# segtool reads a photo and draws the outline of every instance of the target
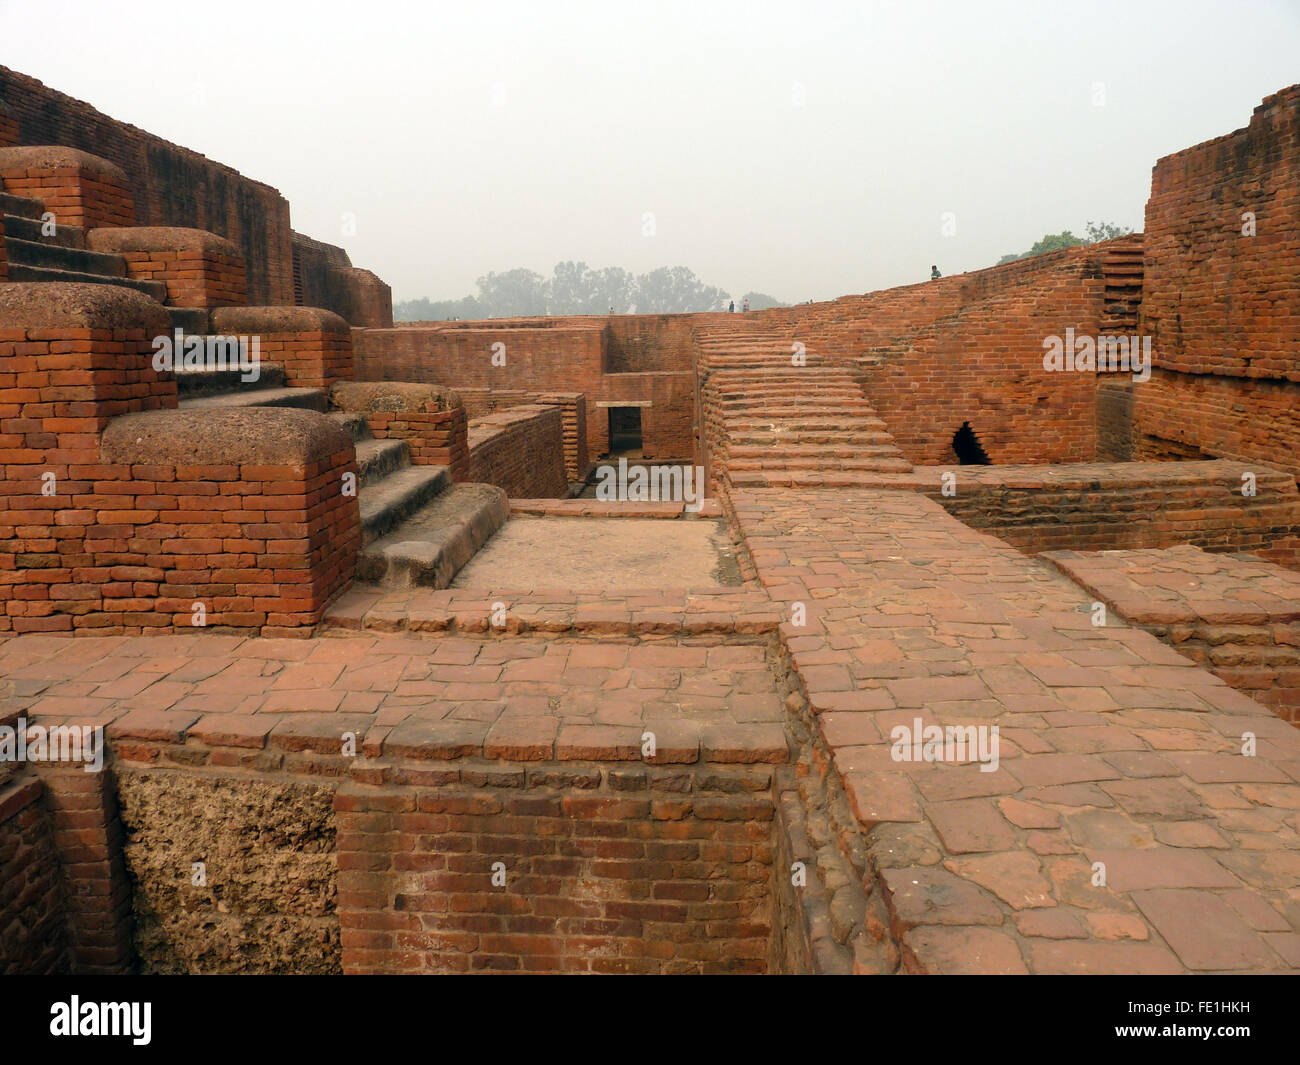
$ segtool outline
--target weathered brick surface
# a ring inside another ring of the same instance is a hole
[[[587,440],[585,396],[577,392],[532,392],[517,390],[457,387],[456,392],[462,399],[468,416],[472,419],[516,406],[537,404],[559,406],[561,410],[565,472],[570,481],[577,481],[586,473],[589,461]]]
[[[125,229],[91,229],[86,235],[86,246],[91,250],[121,255],[126,260],[128,276],[139,280],[163,282],[167,287],[167,303],[174,306],[210,308],[248,303],[244,255],[234,243],[211,233],[170,227],[145,227]]]
[[[609,452],[609,406],[636,405],[641,407],[643,451],[646,458],[685,459],[694,455],[694,371],[683,366],[681,327],[673,327],[678,338],[670,344],[647,342],[636,357],[620,355],[618,366],[643,365],[648,358],[663,358],[665,368],[617,372],[610,363],[610,330],[605,319],[588,317],[542,319],[505,319],[488,322],[424,323],[358,331],[355,338],[357,375],[360,380],[433,382],[459,389],[499,391],[579,392],[585,396],[586,447],[592,457]],[[632,343],[642,319],[636,315],[621,325],[624,350]],[[652,335],[661,329],[660,317],[648,316],[645,327]]]
[[[550,406],[529,405],[514,407],[475,419],[468,426],[468,458],[463,477],[465,481],[497,485],[511,496],[527,498],[563,497],[568,494],[568,480],[564,465],[563,423],[560,409]]]
[[[58,92],[19,72],[0,66],[0,92],[17,120],[22,145],[66,145],[110,161],[129,177],[135,211],[126,219],[99,224],[190,227],[213,232],[240,245],[247,263],[249,297],[255,301],[290,304],[293,300],[291,235],[288,203],[276,190],[196,153],[109,117],[88,104]]]
[[[1137,457],[1178,457],[1161,453],[1171,442],[1202,455],[1281,463],[1299,474],[1300,410],[1300,295],[1294,281],[1300,269],[1300,176],[1294,161],[1300,154],[1300,86],[1293,86],[1263,100],[1245,128],[1163,158],[1155,166],[1146,215],[1145,272],[1141,327],[1153,336],[1157,375],[1136,390]]]
[[[729,973],[760,972],[766,964],[770,916],[768,885],[772,865],[770,767],[681,767],[619,771],[584,762],[508,764],[446,766],[453,778],[439,787],[346,786],[338,792],[340,920],[344,969],[349,972],[460,972]]]
[[[64,892],[49,814],[42,801],[43,789],[40,779],[27,772],[4,778],[9,766],[0,771],[0,975],[66,973],[69,963],[66,939]]]
[[[259,336],[261,359],[284,367],[286,383],[294,387],[329,388],[334,382],[351,380],[353,376],[352,333],[346,322],[332,311],[316,307],[230,306],[214,310],[210,317],[213,331],[222,335]]]
[[[153,370],[151,338],[169,331],[163,308],[137,293],[96,285],[7,285],[0,293],[0,454],[6,466],[0,513],[0,632],[71,631],[122,632],[195,625],[195,605],[202,604],[207,625],[276,629],[315,624],[325,605],[350,582],[360,535],[356,499],[340,493],[341,474],[356,470],[352,443],[338,430],[335,450],[306,457],[316,415],[286,410],[202,416],[177,414],[174,376]],[[118,449],[104,449],[108,423],[125,415],[148,415],[143,422],[116,422]],[[50,297],[48,322],[31,309]],[[278,454],[257,452],[263,439]]]
[[[46,211],[53,213],[57,224],[87,228],[102,226],[131,226],[134,221],[133,199],[127,175],[111,163],[70,148],[0,148],[0,184],[8,194],[43,201]]]
[[[391,288],[370,271],[354,268],[346,250],[293,232],[292,237],[293,269],[293,302],[300,306],[325,308],[337,314],[354,327],[388,328],[393,325]]]

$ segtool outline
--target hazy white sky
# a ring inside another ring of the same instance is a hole
[[[348,248],[354,263],[374,270],[393,286],[395,298],[466,296],[481,273],[524,266],[545,274],[562,258],[639,271],[680,264],[738,295],[753,288],[792,303],[923,280],[934,262],[947,274],[989,265],[1005,253],[1026,250],[1040,235],[1102,219],[1140,228],[1155,159],[1244,125],[1262,97],[1300,79],[1300,0],[1219,2],[855,2],[516,2],[242,2],[0,0],[0,63],[276,187],[290,200],[295,229]],[[956,234],[941,234],[943,212],[956,214]],[[340,232],[344,212],[356,215],[356,235]]]

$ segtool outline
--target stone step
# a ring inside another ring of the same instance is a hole
[[[371,438],[356,441],[356,452],[360,486],[365,487],[376,483],[399,469],[410,466],[409,455],[409,445],[403,440],[379,440]]]
[[[727,404],[722,414],[728,422],[736,418],[759,418],[780,419],[788,417],[810,416],[827,417],[833,416],[855,421],[860,417],[872,417],[875,409],[865,401],[855,403],[845,402],[818,402],[815,397],[811,397],[805,402],[780,404],[759,402]]]
[[[111,277],[98,274],[89,274],[66,270],[10,263],[8,269],[8,281],[13,282],[59,282],[107,284],[134,289],[147,295],[161,303],[165,302],[167,295],[166,285],[162,282],[146,281],[120,277]]]
[[[45,207],[42,200],[18,196],[0,191],[0,212],[7,216],[11,215],[39,221],[45,212]]]
[[[356,580],[393,588],[426,587],[440,589],[448,587],[457,573],[506,521],[509,515],[509,503],[504,491],[496,486],[472,483],[460,483],[449,487],[414,512],[392,532],[367,544],[358,555]]]
[[[200,335],[207,335],[210,330],[209,310],[205,308],[170,307],[166,308],[170,317],[173,330],[179,327],[185,334]]]
[[[865,448],[872,454],[878,448],[886,448],[897,454],[896,444],[889,433],[861,433],[850,443],[780,443],[756,444],[733,442],[728,449],[729,455],[739,458],[767,456],[771,454],[774,446],[779,446],[782,453],[793,457],[806,456],[832,459],[862,454]]]
[[[360,490],[358,497],[361,516],[363,544],[368,544],[390,533],[406,518],[448,487],[451,483],[449,470],[442,466],[407,466]]]
[[[328,398],[323,389],[285,387],[263,388],[244,388],[239,391],[184,400],[178,405],[184,410],[224,409],[233,407],[278,406],[313,410],[323,413],[327,410]]]
[[[45,224],[39,217],[33,218],[18,215],[4,214],[4,230],[6,239],[15,239],[64,247],[81,249],[85,248],[85,232],[81,227],[65,225],[56,225],[54,233],[46,234],[42,232]]]
[[[808,427],[808,423],[815,423],[815,427],[851,428],[856,427],[879,429],[885,428],[884,423],[874,416],[874,410],[842,410],[830,406],[808,406],[727,412],[723,413],[723,423],[730,428],[749,429],[771,427],[774,423],[783,428],[799,428]]]
[[[127,274],[125,259],[119,255],[96,252],[50,243],[11,238],[6,229],[5,239],[6,251],[11,270],[14,265],[24,265],[115,278],[125,278]]]
[[[732,445],[752,445],[781,446],[805,444],[827,444],[848,445],[879,442],[878,429],[866,432],[852,429],[798,428],[776,432],[762,432],[753,430],[731,431],[729,435]]]
[[[912,465],[903,459],[891,460],[882,460],[880,466],[872,470],[854,470],[846,471],[824,470],[744,471],[728,472],[728,478],[734,487],[880,487],[878,475],[882,473],[907,473],[912,471]]]
[[[185,400],[265,389],[283,389],[285,375],[283,367],[277,364],[259,363],[257,380],[245,380],[243,372],[238,369],[211,370],[207,369],[189,370],[179,370],[175,372],[179,400]]]
[[[777,452],[765,458],[737,458],[733,455],[728,455],[726,466],[733,474],[739,471],[767,471],[771,472],[795,470],[872,470],[877,471],[896,470],[898,461],[905,461],[897,449],[886,448],[878,451],[852,457],[828,456],[785,456]]]
[[[328,416],[339,424],[351,437],[356,444],[373,438],[363,413],[351,411],[331,411]]]

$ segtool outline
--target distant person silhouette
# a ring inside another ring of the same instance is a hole
[[[730,314],[735,312],[735,304],[734,299],[730,301],[728,310]]]
[[[931,279],[933,280],[941,278],[942,276],[936,265],[932,265],[931,270]]]
[[[747,313],[750,309],[750,306],[748,298],[745,298],[743,302],[743,312]]]

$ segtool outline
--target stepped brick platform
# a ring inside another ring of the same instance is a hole
[[[587,498],[557,499],[534,499],[514,498],[509,501],[511,515],[523,515],[549,517],[638,518],[658,519],[701,518],[719,518],[723,509],[717,500],[700,500],[697,509],[689,510],[684,502],[648,502],[644,503],[610,500],[606,501]]]
[[[848,801],[857,837],[840,836],[868,890],[842,935],[860,971],[889,971],[891,930],[904,970],[915,972],[1271,972],[1300,970],[1300,830],[1300,733],[1141,630],[1091,624],[1089,598],[1049,567],[955,521],[933,502],[909,493],[735,490],[732,503],[761,581],[786,608],[806,607],[806,625],[783,624],[782,637],[808,702],[809,747],[801,764],[800,794],[814,811],[819,790]],[[927,726],[999,726],[1002,756],[995,773],[975,764],[893,760],[890,730],[920,718]],[[1256,754],[1242,755],[1245,733],[1256,736]]]
[[[1300,727],[1300,574],[1255,559],[1209,554],[1189,544],[1164,550],[1095,553],[1059,552],[1044,556],[1126,620],[1146,629],[1239,690],[1243,690]]]
[[[357,588],[345,594],[326,614],[324,626],[344,630],[485,633],[503,635],[572,633],[592,637],[665,636],[751,636],[775,631],[780,622],[779,612],[763,591],[730,587],[709,587],[693,589],[656,588],[614,593],[607,591],[529,590],[468,589],[395,591]]]

